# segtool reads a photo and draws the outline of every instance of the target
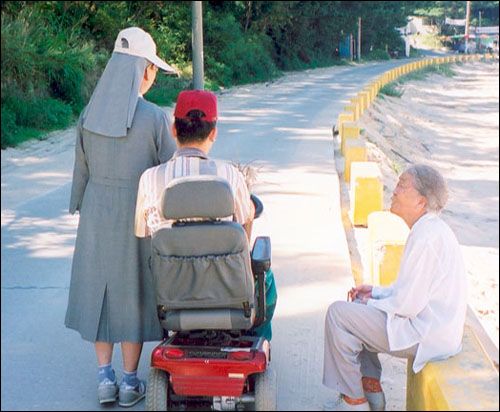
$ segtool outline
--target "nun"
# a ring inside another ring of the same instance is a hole
[[[72,265],[71,279],[65,325],[79,332],[83,339],[94,343],[98,366],[98,399],[101,404],[118,401],[120,406],[132,406],[145,397],[145,382],[137,378],[137,369],[144,341],[162,340],[163,333],[157,317],[152,279],[148,263],[151,252],[150,238],[141,239],[134,236],[134,218],[139,178],[146,169],[168,161],[177,148],[171,133],[171,122],[166,112],[143,98],[155,80],[158,69],[168,73],[175,73],[175,69],[156,56],[156,44],[150,35],[140,28],[133,27],[122,30],[118,35],[112,55],[87,105],[81,113],[77,128],[74,169],[69,210],[71,214],[79,211],[79,221]],[[113,346],[121,342],[124,369],[123,378],[119,386],[112,365]]]

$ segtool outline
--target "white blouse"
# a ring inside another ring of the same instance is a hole
[[[395,351],[405,349],[419,343],[413,366],[414,373],[419,372],[429,360],[444,359],[460,352],[467,305],[467,284],[466,271],[460,247],[454,234],[447,224],[434,214],[426,213],[412,227],[405,246],[397,278],[389,287],[373,286],[372,298],[366,303],[387,313],[387,332],[390,350]]]

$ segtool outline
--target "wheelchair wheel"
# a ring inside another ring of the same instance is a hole
[[[277,411],[277,377],[275,371],[269,368],[265,372],[258,374],[255,378],[255,411]]]
[[[146,394],[146,410],[151,411],[167,411],[169,407],[168,397],[169,381],[167,372],[159,369],[151,368],[149,376]]]

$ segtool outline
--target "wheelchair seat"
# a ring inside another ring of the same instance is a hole
[[[234,200],[231,187],[225,179],[215,176],[190,176],[173,180],[165,189],[162,196],[162,215],[173,223],[159,229],[152,235],[152,270],[159,318],[164,330],[185,331],[203,329],[232,330],[246,330],[251,328],[255,319],[255,294],[248,242],[246,232],[240,224],[222,219],[233,216],[234,210]]]

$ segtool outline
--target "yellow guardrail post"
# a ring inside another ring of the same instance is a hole
[[[341,113],[340,115],[339,113],[337,124],[337,130],[339,133],[342,138],[342,126],[344,122],[352,122],[353,120],[353,114],[351,113]]]
[[[350,182],[351,173],[351,166],[352,162],[358,161],[358,162],[367,160],[367,151],[366,144],[364,140],[360,138],[355,138],[353,139],[347,139],[345,142],[344,168],[344,179],[346,182]]]
[[[441,361],[428,362],[419,373],[415,374],[412,369],[412,359],[407,362],[407,397],[406,410],[411,411],[499,411],[499,374],[486,354],[476,336],[470,327],[465,325],[461,352],[455,356]]]
[[[382,210],[383,198],[383,184],[380,169],[376,162],[351,162],[351,168],[350,191],[350,208],[349,215],[354,226],[366,226],[368,215],[373,212]]]
[[[358,106],[355,104],[351,104],[344,107],[344,111],[349,112],[351,112],[353,115],[353,121],[357,122],[359,119],[359,115]]]
[[[409,233],[409,229],[405,222],[398,216],[388,211],[377,211],[369,214],[368,219],[369,244],[368,257],[368,261],[370,266],[371,280],[373,285],[389,286],[397,277],[400,263],[407,237]]]
[[[370,94],[368,91],[364,90],[360,92],[359,91],[358,95],[361,99],[363,107],[363,111],[367,109],[369,106],[371,102],[370,99]]]
[[[364,110],[363,108],[362,99],[359,97],[354,97],[352,98],[351,99],[351,103],[357,105],[358,115],[358,120],[361,115],[362,115]]]
[[[345,145],[347,140],[350,139],[354,139],[359,137],[360,133],[360,129],[355,122],[343,122],[342,126],[341,141],[341,153],[344,157],[345,155]]]

